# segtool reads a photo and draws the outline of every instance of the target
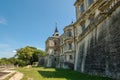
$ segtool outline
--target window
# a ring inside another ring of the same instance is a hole
[[[88,5],[90,6],[94,1],[95,0],[88,0]]]
[[[72,32],[70,31],[68,31],[68,37],[71,37],[72,36]]]
[[[94,21],[94,15],[93,15],[89,18],[90,22],[90,23]]]
[[[56,34],[56,36],[59,36],[59,34]]]
[[[82,3],[80,7],[80,11],[82,14],[85,10],[84,7],[84,3]]]
[[[82,33],[85,29],[85,25],[82,25]]]
[[[81,25],[82,33],[85,29],[85,23],[82,23]]]
[[[68,45],[70,50],[71,48],[72,50],[72,44],[70,43]]]
[[[69,59],[72,60],[73,59],[72,55],[69,55]]]
[[[56,47],[57,43],[56,40],[54,40],[54,44]]]
[[[54,60],[57,61],[56,57]]]

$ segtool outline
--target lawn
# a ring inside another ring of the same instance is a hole
[[[28,80],[30,77],[31,79],[29,80],[32,80],[32,79],[35,80],[111,80],[113,79],[102,77],[96,76],[84,74],[74,71],[70,70],[61,69],[49,68],[39,67],[37,68],[18,68],[17,70],[23,73],[24,74],[24,78],[21,80]]]

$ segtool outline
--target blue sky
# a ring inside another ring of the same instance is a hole
[[[56,21],[58,25],[59,33],[62,34],[63,32],[63,28],[68,25],[73,21],[71,20],[75,21],[75,9],[73,3],[74,5],[75,0],[37,0],[0,0],[0,58],[5,57],[11,57],[15,54],[14,50],[19,48],[27,46],[33,46],[39,48],[43,50],[45,49],[45,40],[54,33],[55,25]]]

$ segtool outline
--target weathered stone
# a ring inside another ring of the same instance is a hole
[[[115,77],[120,77],[120,76],[117,75],[120,74],[120,67],[119,69],[120,65],[120,17],[119,19],[120,13],[120,8],[118,8],[115,12],[103,22],[99,25],[98,24],[97,29],[95,29],[90,33],[80,42],[79,43],[79,50],[78,54],[79,53],[78,57],[77,70],[80,71],[87,72],[87,73],[107,75]],[[82,67],[83,65],[83,61],[81,60],[85,60],[84,63],[84,68]],[[85,49],[86,45],[87,43],[87,49]],[[88,53],[85,53],[86,52]],[[85,55],[86,54],[88,55]],[[84,58],[86,59],[83,59]]]

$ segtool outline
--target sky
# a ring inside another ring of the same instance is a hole
[[[11,57],[15,55],[15,50],[26,46],[31,46],[36,47],[39,49],[45,50],[45,42],[48,37],[52,36],[53,32],[54,34],[55,27],[55,23],[57,23],[58,29],[60,34],[64,33],[63,32],[63,28],[68,25],[71,24],[72,21],[75,21],[75,9],[74,4],[75,0],[36,0],[0,0],[0,58],[6,57],[7,58]]]

